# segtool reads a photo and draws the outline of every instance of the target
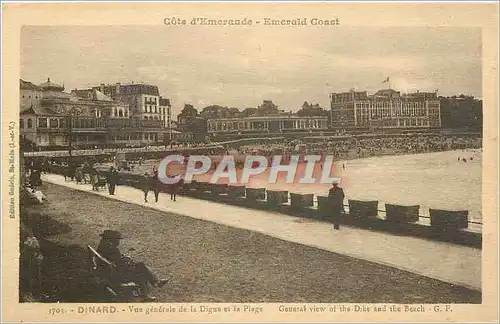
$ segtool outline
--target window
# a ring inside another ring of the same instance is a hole
[[[33,126],[33,122],[31,118],[29,118],[27,122],[27,128],[32,128]]]
[[[114,108],[114,115],[116,118],[117,114],[117,108]]]
[[[57,118],[51,118],[50,121],[50,128],[57,128],[59,126],[59,122]]]
[[[39,118],[38,121],[38,127],[41,128],[47,128],[47,118]]]
[[[119,111],[119,117],[123,117],[123,111],[121,108]]]
[[[24,127],[24,119],[20,119],[20,128],[23,129]]]

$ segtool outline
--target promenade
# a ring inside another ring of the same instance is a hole
[[[385,265],[453,284],[477,290],[481,290],[481,250],[468,247],[426,240],[412,237],[398,236],[345,226],[339,231],[335,231],[331,225],[323,222],[298,218],[277,213],[248,209],[180,196],[176,202],[171,202],[168,194],[160,193],[159,203],[155,203],[151,192],[149,203],[144,203],[142,192],[134,188],[123,186],[118,186],[114,197],[109,195],[106,191],[92,191],[90,185],[79,185],[73,182],[65,181],[63,176],[49,174],[42,177],[44,181],[93,194],[166,212],[260,233],[276,238]]]
[[[331,225],[323,222],[299,218],[276,213],[256,210],[220,204],[208,201],[179,196],[177,202],[171,202],[168,194],[160,193],[159,203],[155,203],[151,192],[149,203],[144,203],[142,192],[134,188],[123,186],[117,187],[115,196],[108,195],[107,191],[92,191],[90,185],[79,185],[73,182],[65,181],[63,176],[49,174],[43,176],[43,180],[51,183],[129,203],[135,204],[161,211],[167,212],[261,233],[280,239],[385,265],[446,282],[477,290],[481,290],[481,250],[468,247],[426,240],[412,237],[398,236],[345,226],[339,231],[335,231]]]

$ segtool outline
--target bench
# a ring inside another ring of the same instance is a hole
[[[133,282],[120,282],[116,267],[113,263],[105,258],[89,245],[87,246],[90,268],[90,274],[96,279],[98,284],[104,286],[108,293],[110,293],[113,299],[124,300],[128,300],[140,297],[139,290],[139,285]]]

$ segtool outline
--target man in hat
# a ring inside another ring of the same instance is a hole
[[[342,188],[338,187],[338,182],[332,182],[332,187],[329,191],[329,196],[330,204],[332,211],[332,218],[334,226],[334,229],[339,230],[340,226],[340,216],[343,209],[343,203],[345,196]]]
[[[166,279],[158,279],[156,275],[142,262],[135,262],[129,257],[122,255],[118,248],[121,239],[123,238],[120,232],[112,230],[105,230],[101,235],[100,233],[101,239],[97,252],[115,265],[121,282],[134,282],[139,285],[141,294],[146,300],[153,301],[157,298],[149,295],[149,285],[161,287],[169,281]]]

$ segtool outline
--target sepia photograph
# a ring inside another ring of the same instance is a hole
[[[14,118],[3,126],[10,131],[11,151],[4,147],[3,160],[9,159],[11,190],[16,185],[5,219],[19,227],[16,266],[17,301],[22,306],[49,304],[43,316],[63,314],[83,316],[116,313],[165,316],[172,313],[196,313],[206,320],[218,315],[263,316],[266,304],[274,304],[273,312],[290,315],[324,314],[332,322],[336,313],[392,313],[451,316],[455,305],[481,306],[485,300],[484,253],[486,241],[496,243],[496,229],[485,222],[499,214],[484,214],[485,203],[495,204],[497,198],[485,200],[484,179],[498,162],[486,159],[487,141],[498,132],[487,133],[488,108],[483,75],[497,62],[484,63],[484,30],[480,26],[422,25],[393,25],[365,26],[346,23],[342,15],[329,12],[277,15],[271,10],[244,12],[235,8],[234,14],[206,15],[201,12],[156,15],[152,24],[112,23],[94,21],[92,25],[24,22],[19,31],[18,77],[3,81],[16,83]]]

